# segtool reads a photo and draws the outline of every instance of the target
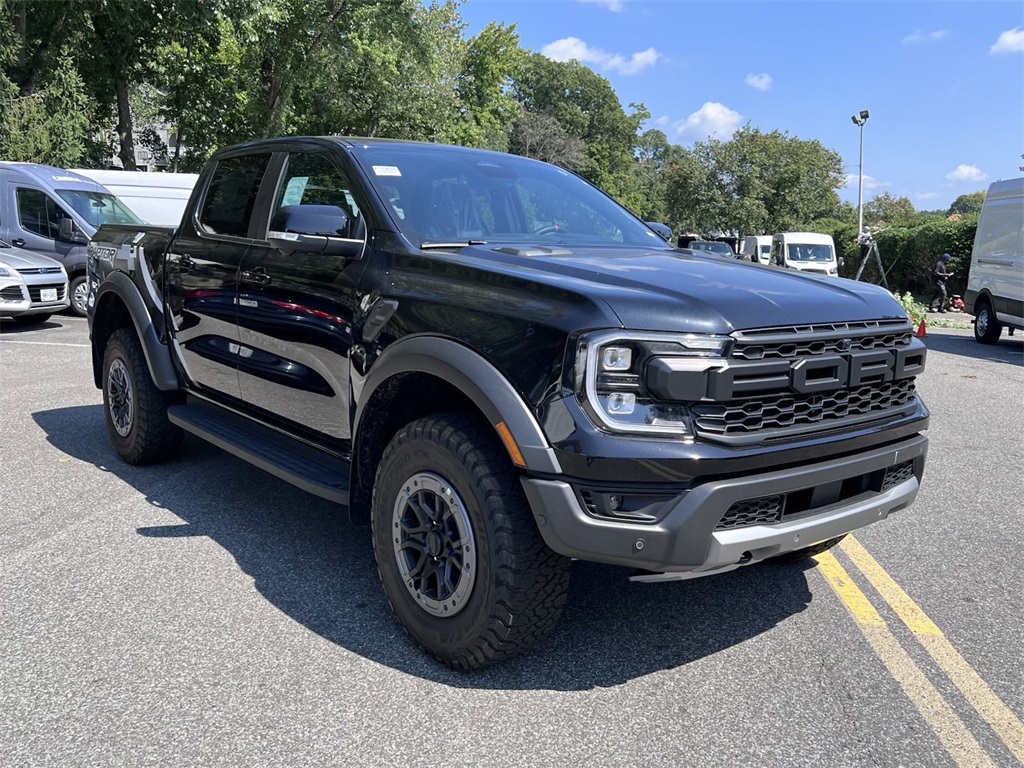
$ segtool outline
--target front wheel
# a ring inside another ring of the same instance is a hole
[[[116,450],[123,460],[132,465],[157,462],[171,457],[176,453],[183,436],[182,430],[167,419],[167,408],[177,402],[176,395],[158,389],[152,381],[139,340],[131,328],[120,328],[113,333],[107,343],[103,363],[103,395],[105,419],[109,434]]]
[[[976,313],[974,323],[974,334],[977,341],[982,344],[996,344],[1003,328],[995,316],[988,299],[979,299],[976,306]]]
[[[536,527],[514,468],[490,427],[467,414],[446,413],[420,419],[403,427],[388,445],[376,473],[371,514],[374,548],[380,577],[392,609],[407,633],[432,656],[453,668],[470,669],[509,659],[534,645],[556,624],[565,603],[569,577],[569,560],[549,550]]]

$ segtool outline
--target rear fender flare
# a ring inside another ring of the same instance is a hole
[[[142,347],[145,359],[152,379],[157,388],[164,391],[180,390],[180,384],[173,364],[169,347],[161,342],[148,308],[137,287],[127,275],[121,272],[114,272],[105,277],[97,291],[93,319],[93,331],[102,317],[107,302],[114,300],[115,295],[127,309]],[[94,372],[98,388],[102,385],[100,367],[104,350],[94,350]]]

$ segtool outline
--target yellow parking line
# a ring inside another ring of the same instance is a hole
[[[949,642],[938,627],[895,581],[862,545],[852,537],[847,537],[841,545],[843,550],[916,637],[938,665],[1019,761],[1024,765],[1024,725]]]
[[[850,612],[873,650],[931,728],[959,767],[986,767],[995,765],[959,717],[927,678],[888,628],[885,622],[836,558],[829,551],[816,556],[820,569],[828,582]]]

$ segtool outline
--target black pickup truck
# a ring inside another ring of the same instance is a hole
[[[398,621],[426,651],[454,668],[474,668],[511,657],[534,644],[555,624],[565,602],[571,558],[627,566],[634,580],[653,581],[709,575],[772,558],[799,559],[825,550],[849,532],[908,507],[918,492],[926,455],[928,414],[914,387],[927,353],[897,301],[876,286],[779,270],[674,248],[610,197],[563,169],[516,156],[451,146],[344,138],[284,138],[248,143],[218,151],[202,173],[178,230],[104,225],[89,246],[89,315],[95,383],[102,391],[109,436],[125,462],[141,464],[170,458],[188,431],[348,510],[351,519],[370,524],[379,574]]]

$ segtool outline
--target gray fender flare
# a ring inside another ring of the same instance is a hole
[[[122,272],[114,272],[105,277],[97,291],[95,307],[101,308],[108,294],[115,294],[127,308],[143,350],[145,359],[153,382],[160,390],[171,391],[180,389],[180,383],[172,362],[170,350],[167,345],[161,342],[148,308],[137,287],[127,275]],[[97,350],[101,362],[103,350]]]
[[[379,386],[395,375],[413,372],[431,374],[451,384],[467,396],[485,416],[492,426],[504,422],[520,450],[528,471],[561,474],[561,469],[556,456],[534,415],[512,384],[495,366],[471,349],[452,339],[428,336],[412,336],[397,341],[390,345],[373,365],[359,393],[353,434],[358,436],[365,405]]]

